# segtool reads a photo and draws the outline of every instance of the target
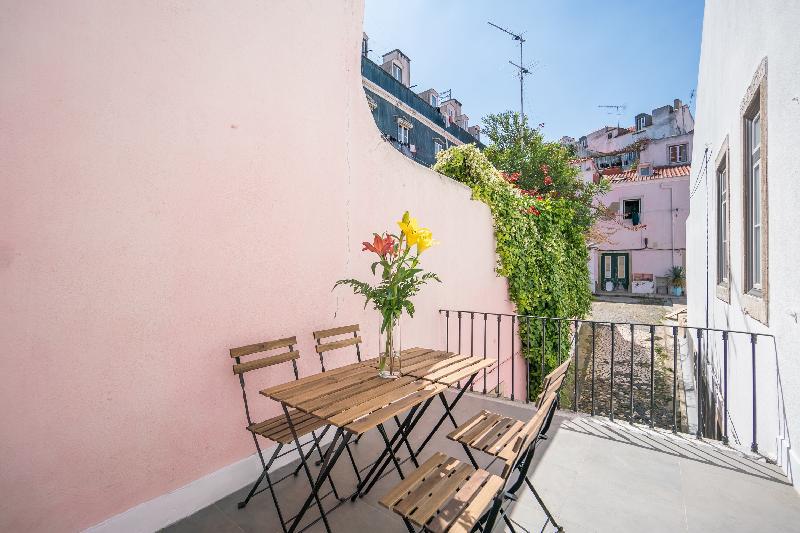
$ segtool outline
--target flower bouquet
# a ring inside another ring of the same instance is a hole
[[[399,320],[404,310],[412,318],[414,314],[414,306],[410,299],[430,280],[441,281],[435,273],[423,271],[419,266],[420,254],[436,243],[429,228],[420,228],[417,220],[405,212],[398,225],[401,230],[399,236],[388,232],[374,234],[373,242],[363,242],[364,250],[375,254],[379,257],[371,266],[372,274],[377,274],[376,269],[381,266],[380,281],[376,286],[354,279],[345,279],[337,281],[334,288],[340,285],[350,286],[356,294],[365,296],[365,308],[371,301],[375,309],[381,314],[380,339],[381,352],[379,356],[379,375],[383,377],[397,377],[398,374],[393,367],[393,361],[399,359],[401,349],[399,335]],[[390,369],[385,368],[389,362]]]

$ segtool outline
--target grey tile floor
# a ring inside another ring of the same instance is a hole
[[[568,532],[673,532],[800,531],[800,497],[778,467],[720,446],[697,441],[693,437],[564,412],[556,418],[548,439],[538,447],[530,478],[558,521]],[[267,491],[256,496],[245,509],[237,509],[237,503],[248,493],[249,485],[165,529],[169,532],[277,532],[281,530],[274,505]],[[394,471],[378,482],[372,491],[355,503],[345,503],[328,515],[332,531],[367,531],[405,532],[403,521],[379,505],[376,501],[400,480]],[[507,510],[519,531],[554,531],[531,494],[523,489],[520,499]],[[524,406],[477,395],[465,395],[455,412],[457,420],[463,421],[482,408],[522,418],[529,418],[531,411]],[[277,490],[284,514],[294,514],[308,494],[308,482],[302,473],[279,484]],[[422,460],[437,450],[467,461],[462,449],[445,438],[451,427],[448,420],[422,453]],[[360,467],[365,467],[383,448],[379,434],[371,432],[352,448]],[[352,492],[356,483],[350,462],[343,456],[334,470],[334,482],[340,493]],[[418,444],[443,412],[433,404],[411,437]],[[306,531],[325,532],[323,524],[317,520]],[[318,517],[316,509],[310,510],[301,527]],[[325,501],[326,508],[336,501],[331,495]],[[403,466],[410,472],[411,463]],[[288,471],[286,466],[278,475]]]

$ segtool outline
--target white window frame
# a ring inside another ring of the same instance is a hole
[[[768,177],[769,149],[767,57],[763,57],[740,103],[739,128],[739,139],[741,167],[732,164],[730,168],[741,168],[740,188],[742,210],[736,214],[742,226],[740,263],[742,275],[739,283],[741,308],[749,317],[769,326],[769,304],[769,225]]]
[[[406,126],[402,124],[398,123],[398,141],[402,144],[409,144],[409,139],[410,129]]]
[[[392,76],[397,80],[401,82],[403,81],[403,68],[399,65],[398,64],[393,62],[392,65]]]
[[[434,155],[437,155],[439,152],[444,150],[444,146],[441,141],[437,140],[434,140]]]
[[[729,246],[729,172],[729,167],[727,159],[727,154],[722,154],[722,158],[720,162],[717,166],[716,175],[716,207],[717,211],[716,222],[717,273],[717,283],[720,285],[728,285],[729,281],[729,258],[728,254]]]
[[[624,198],[620,203],[620,215],[623,220],[630,220],[632,224],[632,216],[626,216],[625,210],[625,206],[626,202],[638,202],[639,207],[639,211],[638,211],[640,219],[640,225],[642,222],[643,208],[643,201],[641,197],[637,197],[633,198]]]
[[[436,95],[432,94],[430,94],[429,97],[429,102],[432,107],[438,107],[438,99]]]
[[[639,131],[643,130],[646,126],[646,116],[640,116],[637,120],[637,131]]]
[[[684,164],[688,162],[688,143],[680,143],[682,144],[668,145],[668,158],[669,164]],[[673,159],[673,148],[675,152],[675,156]]]
[[[762,166],[761,151],[762,147],[761,136],[761,112],[758,108],[753,116],[745,117],[745,155],[747,164],[745,168],[745,183],[747,203],[745,222],[745,229],[747,234],[745,251],[746,261],[746,288],[750,291],[760,292],[762,288],[763,273],[762,256],[762,244],[763,238],[761,208],[761,194]]]

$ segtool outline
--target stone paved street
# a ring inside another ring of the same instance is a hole
[[[593,302],[591,320],[615,322],[613,344],[613,417],[628,420],[632,417],[637,423],[649,423],[651,418],[650,384],[653,380],[653,424],[659,427],[671,428],[673,421],[673,342],[670,328],[653,327],[651,351],[651,329],[647,326],[635,326],[632,333],[629,323],[661,324],[667,315],[673,314],[683,307],[648,300],[640,301],[632,298],[630,302],[613,302],[599,301]],[[610,324],[596,324],[594,332],[594,350],[592,328],[588,324],[583,326],[580,335],[579,402],[580,411],[591,412],[593,395],[595,413],[607,416],[611,413],[612,384],[610,378],[612,367],[612,333]],[[683,426],[684,416],[679,402],[676,422],[679,428]],[[682,385],[677,381],[678,397],[681,397]],[[594,380],[592,369],[592,356],[594,351]],[[633,364],[631,367],[631,348],[633,348]],[[633,374],[633,387],[631,387],[631,374]]]

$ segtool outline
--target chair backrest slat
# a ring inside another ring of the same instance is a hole
[[[572,357],[570,357],[547,375],[544,380],[542,390],[537,399],[536,405],[540,408],[544,399],[546,398],[548,392],[559,389],[565,379],[566,373],[572,360]]]
[[[282,338],[229,349],[230,357],[235,359],[235,363],[232,368],[234,375],[238,375],[243,397],[244,407],[248,425],[253,425],[249,406],[244,374],[253,370],[272,366],[291,361],[295,380],[299,378],[298,370],[296,361],[299,357],[299,351],[294,349],[297,343],[296,336]],[[268,355],[242,363],[242,357],[263,352],[282,349],[288,347],[288,351],[273,355]]]
[[[249,345],[230,349],[230,354],[231,358],[235,358],[284,347],[287,347],[297,345],[297,341],[295,336]]]
[[[526,450],[538,437],[551,411],[554,407],[556,396],[556,392],[551,392],[545,399],[542,405],[520,431],[516,437],[509,442],[506,446],[498,455],[505,463],[503,470],[503,476],[507,478],[514,466],[524,454]]]
[[[353,333],[358,332],[360,328],[358,324],[351,325],[339,327],[323,330],[313,332],[314,339],[317,340],[327,338],[327,337],[339,335],[347,333]]]
[[[315,349],[319,355],[322,372],[326,372],[324,354],[330,351],[348,347],[354,345],[358,362],[362,361],[361,360],[360,344],[362,340],[358,333],[361,327],[357,324],[347,325],[313,332],[313,336],[317,343]],[[332,340],[329,342],[323,342],[324,339],[348,334],[352,334],[352,336],[344,339],[336,340]]]
[[[242,374],[249,371],[270,366],[299,358],[299,352],[295,350],[276,355],[253,360],[243,363],[233,365],[233,370],[234,374]]]
[[[318,345],[315,348],[317,353],[322,353],[328,351],[345,347],[353,345],[358,344],[362,341],[361,337],[355,337],[347,339]]]

